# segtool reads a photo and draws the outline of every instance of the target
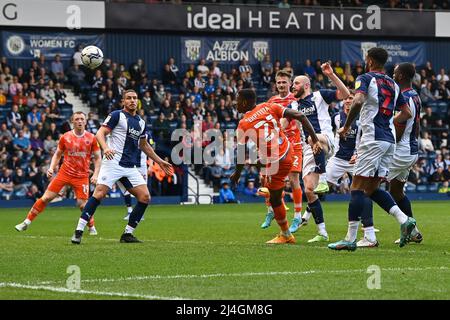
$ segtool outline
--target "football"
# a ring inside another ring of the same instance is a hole
[[[91,69],[94,69],[101,65],[103,61],[103,53],[100,48],[97,47],[92,45],[88,46],[83,49],[81,54],[81,58],[83,65]]]

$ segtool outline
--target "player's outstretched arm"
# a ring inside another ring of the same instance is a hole
[[[350,94],[350,93],[348,89],[345,85],[334,72],[330,64],[328,62],[321,65],[322,72],[329,78],[336,87],[337,88],[336,97],[338,100],[342,100],[347,98]]]
[[[63,152],[58,145],[57,149],[52,158],[51,161],[49,168],[47,171],[47,178],[50,179],[51,179],[55,171],[57,166],[59,163],[62,156]]]
[[[174,173],[172,165],[159,157],[154,150],[147,141],[144,137],[140,139],[139,143],[139,147],[147,156],[158,164],[164,171],[168,176],[172,176]]]
[[[106,142],[106,137],[111,131],[112,130],[105,126],[101,126],[97,132],[95,136],[96,139],[105,156],[108,160],[112,160],[114,157],[115,151],[109,148]]]
[[[366,95],[362,93],[358,92],[355,96],[345,123],[343,127],[338,130],[339,135],[344,139],[352,124],[359,114],[362,107],[366,99]]]

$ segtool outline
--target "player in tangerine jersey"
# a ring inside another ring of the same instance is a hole
[[[290,228],[291,232],[296,232],[301,224],[302,198],[302,190],[300,184],[300,174],[302,170],[302,153],[300,124],[295,120],[289,121],[283,117],[280,122],[286,136],[293,147],[293,165],[290,173],[289,174],[289,179],[292,187],[294,204],[294,218]],[[290,91],[292,73],[285,70],[279,70],[276,75],[276,82],[277,90],[279,94],[270,98],[267,103],[276,103],[286,107],[296,100],[295,96]],[[263,229],[269,227],[271,222],[274,218],[274,214],[272,209],[269,204],[268,209],[269,209],[264,222],[261,226]]]
[[[75,112],[71,118],[74,129],[66,133],[60,138],[57,149],[52,158],[50,166],[47,172],[47,177],[51,179],[60,160],[62,155],[64,155],[64,160],[57,175],[51,181],[42,197],[36,201],[30,210],[25,220],[21,223],[15,226],[16,231],[25,231],[31,223],[45,208],[48,203],[58,196],[58,194],[64,186],[69,185],[73,187],[76,197],[78,206],[82,211],[89,196],[89,167],[92,153],[94,156],[94,165],[95,167],[91,182],[96,184],[101,162],[101,156],[100,149],[93,134],[85,130],[86,124],[86,115],[82,112]],[[94,224],[94,220],[91,220],[89,225],[91,235],[97,234]]]
[[[281,200],[284,187],[284,181],[291,170],[293,163],[292,155],[293,150],[288,140],[283,132],[279,128],[281,118],[296,119],[300,121],[305,129],[311,136],[314,152],[317,153],[321,151],[321,147],[318,139],[311,124],[303,113],[290,109],[288,109],[278,104],[265,103],[256,105],[256,95],[254,91],[250,89],[243,89],[239,91],[237,98],[237,112],[244,113],[244,117],[240,120],[237,132],[237,137],[238,145],[245,145],[247,140],[251,140],[257,145],[259,157],[259,164],[265,165],[264,172],[266,176],[266,185],[270,193],[270,199],[274,212],[275,218],[281,229],[281,233],[273,239],[267,242],[271,244],[295,243],[295,239],[289,230],[289,226],[286,216],[286,210]],[[234,183],[238,183],[245,161],[241,158],[243,149],[238,147],[238,159],[235,170],[230,178]]]

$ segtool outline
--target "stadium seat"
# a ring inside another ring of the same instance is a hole
[[[416,190],[416,186],[412,184],[407,183],[405,189],[406,187],[406,192],[410,193],[411,192],[415,192]]]
[[[427,192],[427,185],[419,185],[416,187],[416,191],[419,192],[424,193],[422,192]]]
[[[439,187],[439,184],[437,183],[430,183],[428,186],[428,191],[431,192],[437,192]]]

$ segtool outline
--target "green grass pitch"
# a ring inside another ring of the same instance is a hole
[[[410,244],[401,249],[392,242],[399,237],[399,224],[375,205],[374,215],[376,227],[382,230],[377,235],[381,247],[372,249],[359,249],[354,252],[337,252],[328,249],[325,243],[307,245],[306,241],[315,235],[316,228],[313,222],[296,233],[297,245],[266,245],[265,241],[270,240],[279,231],[275,221],[270,228],[263,230],[259,227],[264,218],[265,207],[261,204],[182,206],[148,206],[145,219],[134,233],[144,244],[122,244],[118,241],[125,225],[123,219],[125,207],[99,207],[95,216],[99,235],[95,237],[85,233],[81,246],[71,245],[70,240],[80,213],[76,208],[49,208],[37,218],[27,231],[20,233],[14,230],[14,225],[22,221],[28,209],[0,209],[0,299],[256,299],[450,299],[450,202],[413,202],[413,209],[424,239],[422,244]],[[331,241],[341,240],[346,234],[347,203],[324,203],[325,220]],[[71,264],[80,267],[81,290],[67,288],[66,281],[72,275],[66,271]],[[379,289],[369,289],[367,283],[373,283],[374,273],[368,273],[368,267],[374,265],[380,268]],[[293,216],[290,204],[289,218]]]

